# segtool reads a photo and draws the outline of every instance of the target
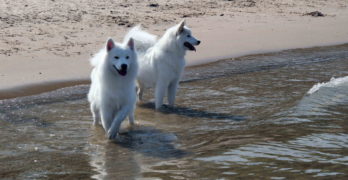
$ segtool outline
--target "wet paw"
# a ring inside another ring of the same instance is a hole
[[[98,121],[93,121],[93,126],[95,126],[99,125]]]
[[[112,140],[110,139],[116,139],[118,133],[115,131],[109,130],[107,134],[108,139]]]
[[[155,106],[155,111],[163,111],[161,110],[166,109],[164,105],[160,105],[162,106]]]
[[[134,130],[141,126],[140,123],[136,122],[132,123],[130,123],[129,126],[129,130]]]

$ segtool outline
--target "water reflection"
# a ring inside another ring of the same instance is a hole
[[[318,176],[341,175],[345,174],[343,169],[336,169],[341,172],[331,172],[327,169],[334,169],[336,164],[348,165],[348,160],[346,155],[340,154],[340,149],[348,148],[348,134],[330,134],[327,133],[323,134],[314,134],[292,140],[284,143],[271,141],[271,142],[260,143],[243,146],[239,148],[228,151],[220,155],[201,158],[197,158],[197,160],[209,162],[213,162],[219,165],[220,168],[224,168],[227,166],[261,166],[267,169],[271,168],[273,171],[290,172],[303,172],[310,174],[314,177]],[[316,162],[323,165],[318,165],[321,169],[310,169],[311,165],[308,164],[313,162]],[[293,162],[307,164],[306,168],[293,166]],[[283,168],[281,164],[287,164],[287,168]],[[326,152],[327,148],[331,151]]]
[[[97,173],[91,177],[95,179],[112,179],[116,177],[121,179],[134,177],[134,175],[139,174],[144,163],[142,157],[169,160],[167,159],[182,158],[189,153],[176,147],[174,143],[178,138],[172,133],[163,132],[155,128],[141,125],[135,127],[124,128],[120,136],[117,140],[110,141],[105,138],[105,133],[102,127],[98,126],[93,128],[93,135],[90,137],[88,146],[90,158],[90,164]]]

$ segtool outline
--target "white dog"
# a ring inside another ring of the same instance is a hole
[[[185,21],[182,21],[177,25],[168,29],[162,37],[157,41],[155,36],[143,31],[138,27],[133,28],[126,36],[128,38],[133,38],[135,42],[135,46],[139,60],[139,71],[137,79],[138,81],[138,91],[139,99],[142,100],[142,96],[145,88],[155,87],[155,106],[158,110],[162,105],[165,94],[167,94],[168,102],[170,106],[174,106],[176,93],[181,75],[185,66],[185,58],[186,50],[195,51],[194,45],[199,45],[200,41],[193,37],[189,28],[185,26]]]
[[[129,115],[130,124],[134,125],[134,112],[136,101],[136,78],[138,69],[137,58],[134,48],[134,42],[131,38],[123,44],[114,43],[112,39],[107,40],[106,48],[104,48],[91,59],[92,66],[94,67],[91,74],[91,86],[88,95],[88,101],[90,102],[90,106],[94,121],[94,125],[98,124],[100,120],[105,131],[110,139],[116,138],[123,120]]]

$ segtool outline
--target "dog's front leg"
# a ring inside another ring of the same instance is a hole
[[[166,88],[167,90],[168,84],[166,82],[162,81],[158,80],[160,81],[157,81],[156,85],[155,96],[155,107],[157,111],[163,104],[163,99],[165,94]]]
[[[108,138],[110,139],[114,139],[116,138],[120,128],[122,122],[126,117],[131,109],[131,107],[129,106],[123,106],[117,113],[114,119],[113,120],[111,125],[108,131]]]

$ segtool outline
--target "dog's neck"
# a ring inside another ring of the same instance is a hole
[[[165,34],[156,44],[155,46],[162,47],[158,49],[160,49],[165,52],[171,53],[179,58],[183,58],[186,54],[186,50],[183,45],[181,48],[175,41],[169,41],[167,40],[169,35]]]

